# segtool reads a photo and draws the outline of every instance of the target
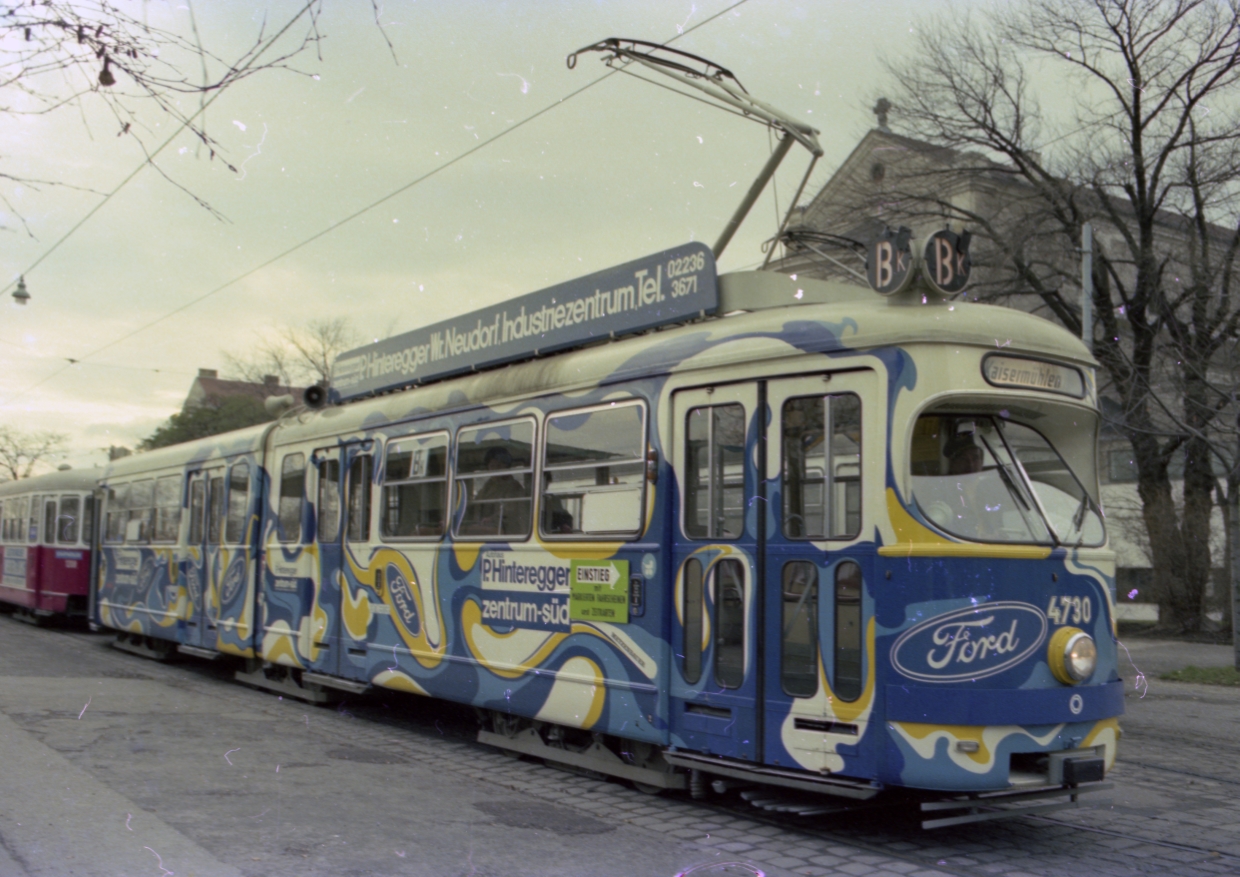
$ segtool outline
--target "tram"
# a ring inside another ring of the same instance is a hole
[[[864,288],[761,271],[716,275],[711,249],[694,243],[342,356],[326,404],[320,387],[270,424],[115,461],[105,471],[93,619],[135,648],[237,658],[244,681],[310,699],[380,687],[477,706],[484,743],[629,780],[646,790],[762,785],[860,803],[902,791],[920,798],[932,825],[981,819],[1059,794],[1067,804],[1100,783],[1114,761],[1123,705],[1113,632],[1114,561],[1098,504],[1096,365],[1081,341],[1036,315],[906,291],[884,297]]]
[[[0,607],[26,620],[38,621],[58,616],[86,618],[88,607],[96,473],[68,470],[0,484]]]

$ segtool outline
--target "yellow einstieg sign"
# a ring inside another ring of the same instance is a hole
[[[570,585],[570,619],[574,621],[603,621],[626,624],[629,620],[629,591],[628,562],[619,560],[607,561],[586,561],[572,560],[571,564]]]

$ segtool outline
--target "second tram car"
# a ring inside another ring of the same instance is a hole
[[[300,406],[272,424],[115,461],[105,474],[95,620],[133,642],[244,659],[247,681],[308,696],[378,686],[475,705],[484,717],[484,742],[625,778],[648,790],[758,783],[862,801],[899,788],[922,796],[939,823],[983,818],[1001,807],[1095,788],[1113,763],[1123,707],[1113,631],[1113,562],[1097,500],[1096,444],[1099,426],[1093,359],[1081,342],[1047,321],[1019,311],[905,295],[883,299],[862,288],[753,271],[718,277],[719,316],[312,411]]]
[[[42,619],[54,616],[86,618],[90,585],[91,549],[93,530],[94,490],[98,472],[66,470],[0,484],[0,603],[27,619]]]

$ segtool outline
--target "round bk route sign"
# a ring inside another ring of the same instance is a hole
[[[950,230],[938,230],[927,239],[924,249],[923,268],[924,277],[933,289],[945,295],[952,295],[963,290],[968,282],[971,271],[971,262],[968,251],[971,235],[967,230],[958,235]]]
[[[867,255],[867,280],[873,290],[883,295],[895,294],[905,289],[914,276],[915,262],[912,246],[912,231],[905,226],[895,230],[887,228],[870,243]]]

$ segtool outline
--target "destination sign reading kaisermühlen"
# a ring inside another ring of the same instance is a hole
[[[690,243],[356,349],[340,355],[335,363],[329,397],[334,403],[421,383],[714,313],[719,305],[713,252],[702,243]]]
[[[1079,398],[1085,396],[1085,387],[1081,372],[1073,367],[1042,361],[994,354],[990,354],[983,359],[982,373],[987,382],[995,386],[1039,390]]]

